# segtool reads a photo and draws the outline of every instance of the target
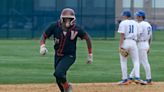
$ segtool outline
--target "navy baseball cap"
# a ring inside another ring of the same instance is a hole
[[[122,16],[132,17],[131,16],[131,12],[127,10],[125,11],[123,11],[121,15]]]
[[[142,10],[138,10],[140,11],[136,12],[136,16],[143,17],[145,17],[145,12]]]

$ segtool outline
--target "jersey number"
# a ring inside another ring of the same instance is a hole
[[[129,25],[129,33],[134,33],[134,25]]]

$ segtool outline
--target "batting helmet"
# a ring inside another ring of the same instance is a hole
[[[131,17],[131,12],[127,10],[125,11],[123,11],[121,15],[122,16]]]
[[[143,17],[145,17],[145,12],[142,10],[138,10],[140,11],[136,12],[136,16]]]
[[[66,8],[62,10],[60,18],[61,23],[62,23],[64,18],[68,18],[72,19],[70,24],[73,25],[75,23],[76,19],[74,10],[70,8]],[[68,13],[69,13],[69,14],[68,15]]]

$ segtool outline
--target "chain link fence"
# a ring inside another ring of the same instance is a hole
[[[74,9],[76,13],[77,21],[78,24],[80,25],[93,37],[107,38],[116,36],[115,35],[114,33],[115,29],[115,0],[1,0],[0,7],[0,38],[39,38],[44,28],[51,22],[56,21],[59,19],[60,13],[63,8],[69,7]]]

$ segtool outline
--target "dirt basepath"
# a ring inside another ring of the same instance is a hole
[[[115,83],[85,83],[73,84],[73,92],[164,92],[164,82],[160,82],[156,83],[152,84],[154,85],[149,85],[143,86],[134,84],[123,86],[118,85]],[[21,85],[19,84],[17,85],[0,85],[0,92],[61,92],[58,89],[57,85],[53,84],[25,84]]]

